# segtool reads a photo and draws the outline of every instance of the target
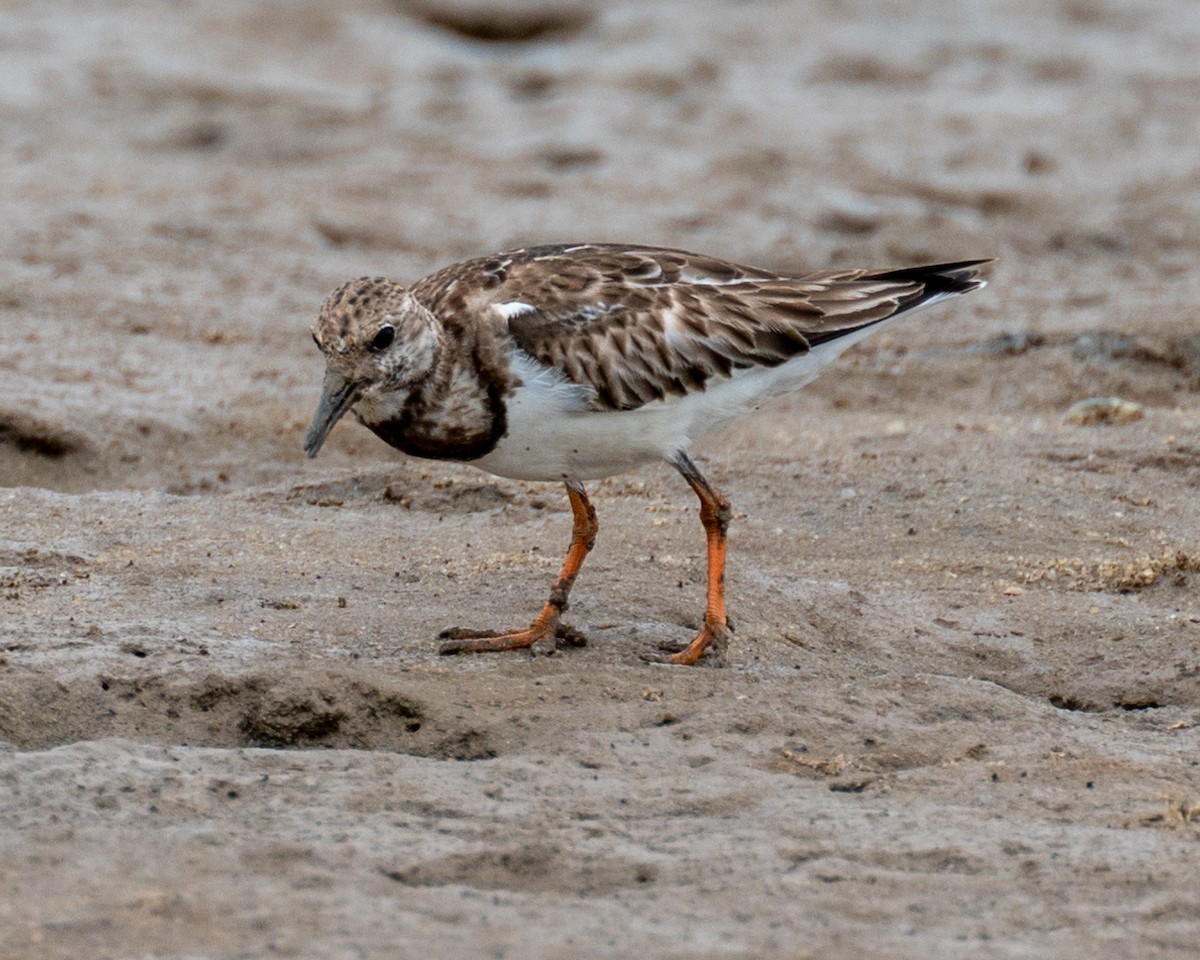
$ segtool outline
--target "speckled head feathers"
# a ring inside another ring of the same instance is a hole
[[[387,278],[371,277],[350,280],[329,295],[312,326],[313,340],[326,357],[326,376],[321,400],[305,445],[311,457],[315,454],[336,422],[358,403],[377,401],[383,394],[395,394],[398,403],[428,375],[436,357],[440,336],[430,313],[403,287]]]
[[[345,282],[327,298],[312,326],[313,336],[320,350],[344,353],[371,339],[388,320],[402,314],[411,297],[401,285],[384,277],[363,277]]]

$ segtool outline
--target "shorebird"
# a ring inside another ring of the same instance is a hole
[[[690,642],[678,644],[666,660],[691,665],[707,654],[722,661],[729,639],[724,580],[729,502],[701,473],[687,453],[693,442],[774,397],[798,389],[850,346],[898,316],[983,286],[983,259],[886,270],[838,270],[792,276],[678,250],[632,245],[586,243],[530,247],[452,264],[407,287],[381,276],[349,280],[328,297],[312,326],[313,339],[327,360],[323,391],[304,448],[315,457],[333,426],[349,412],[388,444],[412,456],[467,463],[504,478],[564,482],[574,518],[571,544],[548,600],[529,626],[510,630],[446,630],[440,636],[444,655],[512,650],[571,636],[561,619],[579,569],[595,541],[599,524],[583,483],[664,459],[676,468],[698,497],[707,546],[707,591],[702,628]]]

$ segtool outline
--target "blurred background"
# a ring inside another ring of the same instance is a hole
[[[0,483],[61,487],[152,486],[182,491],[259,482],[293,468],[321,366],[304,329],[326,293],[346,277],[373,273],[411,280],[448,261],[534,241],[612,240],[680,246],[787,271],[998,256],[992,288],[949,321],[910,325],[905,343],[963,346],[1005,333],[1037,338],[1101,327],[1120,333],[1144,321],[1166,336],[1191,329],[1200,231],[1200,21],[1190,0],[820,0],[500,3],[483,0],[216,0],[199,5],[131,0],[9,2],[0,14],[0,123],[4,188],[0,200]],[[990,397],[1001,409],[1022,410],[1031,398],[1011,391]],[[1176,343],[1169,361],[1191,376],[1189,345]],[[353,451],[353,432],[341,430],[332,450]]]

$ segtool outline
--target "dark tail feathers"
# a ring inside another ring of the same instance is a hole
[[[961,294],[980,288],[987,282],[980,278],[980,267],[992,263],[993,259],[980,259],[905,268],[870,274],[862,279],[874,279],[922,283],[925,289],[917,302],[922,302],[940,294]]]

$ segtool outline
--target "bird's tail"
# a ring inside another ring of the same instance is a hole
[[[933,301],[983,288],[987,283],[980,275],[982,267],[995,261],[991,259],[980,259],[897,269],[868,274],[861,279],[867,280],[871,279],[907,282],[921,285],[915,293],[904,302],[897,313],[914,309]]]

